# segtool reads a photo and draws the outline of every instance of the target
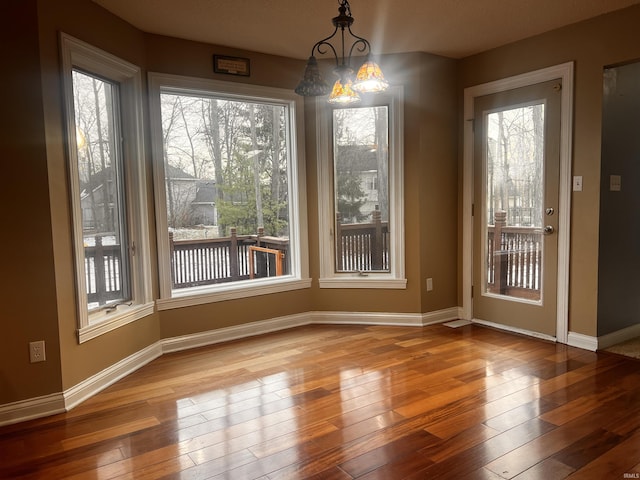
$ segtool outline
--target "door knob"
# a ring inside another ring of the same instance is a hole
[[[553,226],[549,225],[548,225],[544,227],[543,233],[546,235],[552,234],[555,231]]]

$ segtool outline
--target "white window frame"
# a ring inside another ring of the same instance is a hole
[[[295,290],[312,287],[309,276],[308,257],[306,186],[304,147],[303,100],[291,91],[276,88],[150,72],[148,76],[149,84],[152,149],[154,161],[154,181],[160,288],[160,299],[156,301],[158,309],[162,310]],[[283,276],[232,282],[189,288],[179,291],[172,290],[169,258],[170,252],[167,217],[165,172],[163,149],[160,99],[163,92],[213,96],[239,101],[270,102],[287,107],[289,112],[287,130],[290,139],[288,155],[290,159],[288,188],[290,216],[289,222],[290,234],[290,274]]]
[[[394,85],[385,92],[374,96],[352,107],[381,106],[389,106],[389,167],[390,253],[391,266],[389,272],[336,272],[335,266],[334,215],[334,196],[332,142],[332,108],[325,98],[316,98],[316,108],[318,171],[318,191],[320,267],[320,275],[319,284],[320,288],[368,288],[405,289],[407,282],[405,275],[404,207],[403,110],[403,87]]]
[[[78,323],[78,342],[82,343],[105,333],[154,313],[154,304],[151,291],[151,271],[148,223],[147,194],[144,164],[145,160],[142,95],[142,78],[140,68],[62,32],[60,38],[66,119],[66,139],[68,143],[69,175],[72,217]],[[126,227],[128,231],[129,251],[133,253],[130,257],[131,304],[104,309],[93,312],[88,312],[85,278],[82,219],[76,138],[72,71],[76,68],[118,84],[120,99],[120,118],[122,126],[126,208]]]

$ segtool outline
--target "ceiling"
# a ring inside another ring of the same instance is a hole
[[[640,0],[350,0],[354,21],[352,32],[369,40],[374,54],[421,51],[456,58],[460,58],[583,20],[639,3]],[[138,28],[146,32],[295,58],[307,58],[315,42],[331,34],[333,30],[331,18],[337,15],[338,0],[92,0],[96,3]]]

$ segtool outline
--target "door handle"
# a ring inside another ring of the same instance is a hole
[[[553,233],[554,233],[555,230],[553,226],[549,225],[548,225],[544,227],[543,232],[545,235],[549,235]]]

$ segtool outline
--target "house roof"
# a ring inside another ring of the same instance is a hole
[[[83,180],[81,177],[80,182],[80,186],[83,191],[88,191],[92,187],[94,191],[98,190],[105,182],[112,181],[114,178],[112,171],[112,166],[107,167],[91,175],[90,181]]]
[[[195,197],[192,203],[197,204],[201,203],[206,204],[210,204],[215,203],[216,197],[216,191],[215,182],[210,180],[199,181],[198,183]]]
[[[191,180],[196,180],[196,178],[192,175],[177,167],[165,163],[165,175],[170,178],[174,179]]]
[[[349,170],[361,172],[375,170],[377,169],[377,159],[375,150],[375,146],[359,145],[338,145],[336,153],[343,159],[348,161]],[[340,165],[337,166],[340,170]]]

